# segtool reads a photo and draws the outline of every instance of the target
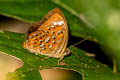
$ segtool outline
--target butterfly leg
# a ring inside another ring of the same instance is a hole
[[[69,48],[67,48],[64,53],[64,55],[63,53],[61,57],[58,61],[58,65],[67,65],[61,61],[65,58],[64,57],[70,54],[70,52]]]
[[[58,65],[64,65],[66,64],[61,61],[63,60],[65,55],[62,55],[60,59],[58,61]]]

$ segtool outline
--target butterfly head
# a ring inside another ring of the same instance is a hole
[[[68,47],[65,51],[64,55],[67,56],[70,54],[70,49]]]

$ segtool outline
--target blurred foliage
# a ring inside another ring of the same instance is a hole
[[[38,21],[49,11],[52,9],[57,7],[61,9],[61,10],[64,14],[67,20],[70,29],[71,35],[84,38],[90,36],[91,36],[91,40],[95,41],[95,39],[99,45],[100,43],[100,45],[106,54],[117,62],[117,65],[120,70],[120,61],[119,63],[120,57],[120,36],[119,38],[120,32],[120,0],[91,0],[93,1],[87,0],[0,0],[0,14],[14,18],[29,22],[33,22]],[[31,54],[23,49],[21,45],[22,45],[24,35],[22,36],[23,38],[18,38],[18,36],[23,34],[11,33],[10,33],[6,35],[6,31],[5,33],[0,34],[0,46],[1,44],[0,50],[7,53],[17,57],[21,59],[27,64],[36,69],[41,65],[44,66],[44,64],[48,64],[49,65],[47,62],[51,61],[53,65],[47,66],[46,68],[54,67],[58,67],[58,65],[56,65],[57,61],[57,60],[52,58],[52,59],[43,60],[43,63],[38,63],[40,62],[39,59],[41,58],[37,58],[39,60],[32,59],[30,59],[37,56],[33,54]],[[89,79],[96,80],[107,80],[105,79],[112,80],[116,80],[114,79],[119,80],[119,77],[117,77],[117,74],[112,73],[112,71],[108,66],[103,68],[103,64],[100,63],[95,61],[94,59],[91,64],[83,59],[84,62],[83,65],[87,64],[89,66],[93,66],[94,63],[95,70],[89,67],[88,72],[87,71],[87,69],[81,69],[82,63],[79,59],[77,62],[76,60],[74,64],[79,64],[79,67],[75,66],[59,66],[59,67],[63,67],[69,69],[73,69],[81,73],[82,74],[86,74],[85,71],[89,75],[85,76],[85,80],[91,80]],[[73,50],[74,53],[83,57],[82,53],[86,53],[76,48],[71,48],[71,52]],[[71,58],[70,61],[75,61],[70,57],[76,57],[72,55],[70,56],[65,58],[66,63],[70,65],[69,58]],[[15,72],[16,74],[20,71],[24,71],[24,67],[22,70],[21,69],[19,70],[19,69]],[[100,69],[97,69],[97,67],[98,63],[99,63],[100,67]],[[32,71],[37,74],[36,70]],[[101,70],[102,68],[103,72],[96,70]],[[89,59],[87,56],[85,59]],[[40,76],[35,75],[39,78]],[[79,58],[75,58],[75,60],[77,59]],[[99,74],[96,73],[100,72]],[[25,58],[28,57],[27,59]]]

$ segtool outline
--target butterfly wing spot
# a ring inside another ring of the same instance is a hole
[[[59,25],[63,25],[64,23],[64,21],[60,21],[56,22],[53,22],[54,27],[55,26]]]
[[[52,25],[51,28],[54,28],[56,26]]]
[[[47,28],[47,33],[49,29],[50,31],[50,27]]]
[[[52,35],[54,32],[55,31],[51,31]]]
[[[50,41],[50,37],[46,38],[44,42],[46,43]]]
[[[61,28],[64,30],[67,28],[63,27]]]
[[[44,44],[40,44],[40,47],[44,47],[46,45]]]
[[[52,48],[52,44],[47,46],[50,48]]]
[[[64,23],[64,21],[60,21],[59,20],[58,25],[63,25]]]
[[[55,42],[53,39],[52,43],[54,44]]]
[[[39,31],[35,31],[37,32],[34,32],[28,35],[28,39],[30,39],[40,35],[43,35],[43,32]]]
[[[42,37],[45,37],[45,35],[42,35]]]
[[[56,36],[52,35],[52,38],[55,39],[56,39]]]
[[[33,35],[33,36],[37,36],[39,34],[36,33],[34,34]]]
[[[60,29],[56,34],[57,36],[61,33],[63,33],[62,29],[61,31]]]
[[[56,26],[57,24],[57,22],[53,22],[53,25]]]
[[[44,50],[47,49],[43,47],[40,49]]]
[[[43,40],[38,40],[39,43],[43,42],[41,41]]]
[[[63,38],[63,36],[61,36],[57,41],[59,44],[60,42]]]

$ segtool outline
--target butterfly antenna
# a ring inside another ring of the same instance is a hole
[[[74,47],[79,44],[82,43],[87,40],[91,38],[91,36],[89,36],[80,41],[70,46],[70,47]]]

